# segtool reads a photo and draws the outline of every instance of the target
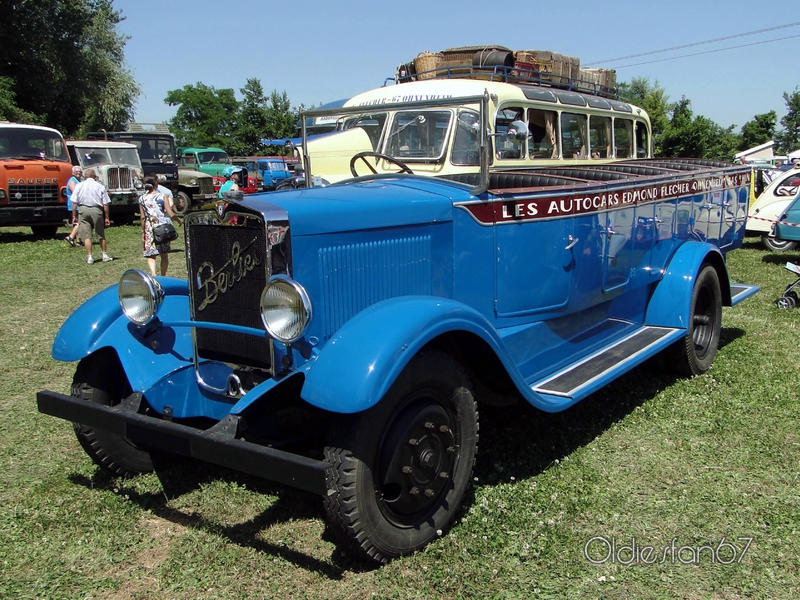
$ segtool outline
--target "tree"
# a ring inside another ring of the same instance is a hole
[[[299,117],[299,112],[291,110],[291,106],[286,92],[278,93],[277,90],[273,90],[270,96],[267,112],[267,125],[264,137],[269,138],[280,138],[291,137],[295,134],[297,121]]]
[[[132,118],[136,99],[140,92],[139,85],[125,66],[124,49],[127,38],[116,30],[123,18],[112,7],[112,0],[38,0],[34,1],[0,0],[0,12],[3,16],[3,25],[0,29],[0,76],[10,82],[5,89],[12,93],[16,107],[35,116],[41,123],[58,129],[68,135],[76,134],[82,127],[116,129],[121,128]]]
[[[268,109],[267,100],[264,94],[263,88],[259,79],[252,78],[247,80],[245,87],[240,90],[244,99],[240,102],[236,120],[236,134],[232,143],[232,147],[228,150],[231,154],[240,156],[257,155],[265,148],[260,141],[264,138],[268,123]]]
[[[766,143],[774,139],[776,131],[777,114],[774,110],[767,113],[755,115],[753,119],[744,124],[741,129],[741,141],[738,150],[743,151]]]
[[[41,120],[38,116],[21,109],[16,105],[15,96],[13,89],[13,80],[6,77],[0,77],[0,120],[32,124],[41,124]]]
[[[704,152],[701,157],[704,158],[726,161],[731,161],[736,153],[740,150],[742,136],[734,132],[735,127],[734,125],[724,128],[711,120],[701,116],[697,118],[706,128],[706,140]]]
[[[781,154],[788,154],[800,148],[800,88],[796,88],[791,94],[784,92],[783,97],[787,107],[787,114],[780,120],[783,130],[776,136],[777,140],[778,152]]]
[[[226,149],[230,146],[235,127],[235,119],[239,106],[232,89],[217,89],[199,82],[195,86],[187,85],[180,89],[168,91],[165,101],[169,106],[178,106],[176,114],[169,122],[170,130],[175,136],[178,144],[186,146],[216,146]]]

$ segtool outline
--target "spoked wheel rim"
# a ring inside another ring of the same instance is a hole
[[[457,466],[459,454],[459,436],[455,417],[432,396],[419,396],[406,404],[396,415],[388,425],[380,445],[374,483],[378,505],[385,518],[399,526],[412,526],[427,518],[440,504],[452,484],[452,477]]]
[[[698,291],[694,313],[692,316],[693,326],[692,336],[697,357],[702,360],[708,353],[711,348],[715,337],[716,311],[717,309],[714,296],[709,286],[703,286]]]

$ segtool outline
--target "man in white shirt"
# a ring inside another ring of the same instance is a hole
[[[84,171],[85,179],[76,185],[72,194],[72,202],[73,224],[79,225],[78,236],[84,241],[84,245],[87,252],[87,264],[93,264],[94,260],[92,254],[92,230],[97,234],[102,252],[102,262],[109,262],[113,260],[107,253],[107,243],[104,233],[105,227],[110,226],[109,209],[110,199],[104,186],[96,180],[97,175],[94,169],[89,168]]]

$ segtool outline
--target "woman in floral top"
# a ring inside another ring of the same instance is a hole
[[[180,225],[180,221],[176,216],[169,202],[165,202],[164,196],[157,191],[157,181],[149,176],[144,179],[146,193],[139,197],[140,217],[143,233],[143,255],[147,260],[151,275],[156,276],[156,256],[161,258],[160,267],[161,275],[166,276],[168,266],[170,246],[169,242],[162,244],[156,244],[153,235],[153,228],[161,223],[171,222],[174,218]]]

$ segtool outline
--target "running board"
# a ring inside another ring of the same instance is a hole
[[[730,285],[731,301],[731,306],[734,306],[753,295],[760,290],[759,286],[734,283]]]
[[[532,391],[544,396],[556,404],[571,404],[585,397],[655,354],[675,341],[687,335],[684,328],[674,328],[645,326],[599,350],[580,361],[531,385]]]

